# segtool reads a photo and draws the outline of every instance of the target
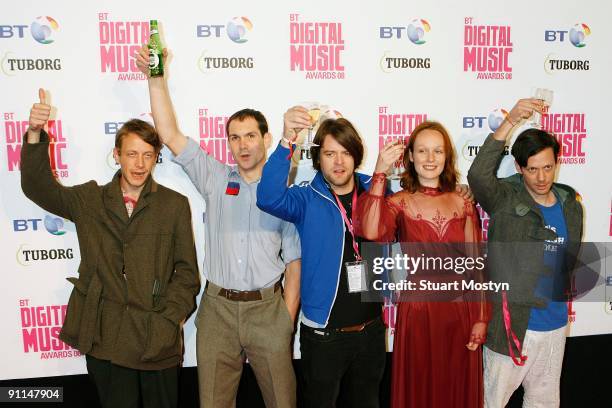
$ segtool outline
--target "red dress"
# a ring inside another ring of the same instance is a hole
[[[482,347],[473,352],[467,349],[473,323],[487,320],[487,307],[484,301],[422,301],[411,299],[412,293],[402,292],[401,297],[407,296],[407,300],[398,303],[392,367],[391,406],[397,408],[434,408],[477,408],[483,406]],[[401,191],[387,198],[382,197],[386,179],[376,174],[370,192],[362,194],[357,205],[356,229],[358,234],[377,241],[388,242],[394,241],[397,231],[403,248],[411,246],[403,243],[479,242],[480,238],[480,224],[475,207],[455,193],[442,193],[438,189],[424,188],[414,193]]]

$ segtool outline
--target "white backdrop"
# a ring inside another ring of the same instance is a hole
[[[51,130],[55,137],[52,159],[61,182],[68,186],[93,179],[106,184],[116,169],[109,157],[117,127],[131,117],[148,117],[150,111],[146,84],[128,56],[147,39],[149,19],[158,19],[171,56],[168,68],[170,88],[181,129],[220,159],[229,161],[224,132],[225,117],[244,106],[259,109],[267,116],[275,141],[280,137],[283,111],[303,101],[320,101],[354,122],[369,147],[362,171],[372,171],[380,144],[391,138],[407,136],[423,118],[439,120],[447,126],[456,143],[463,180],[481,142],[519,97],[529,96],[533,86],[554,89],[554,101],[545,122],[564,141],[559,181],[577,187],[586,210],[585,240],[608,242],[612,233],[611,185],[608,158],[611,144],[603,127],[612,87],[608,74],[612,66],[610,17],[612,5],[593,0],[578,3],[518,1],[503,3],[479,1],[378,2],[354,1],[267,2],[235,1],[230,3],[210,2],[113,1],[76,3],[62,0],[47,4],[28,0],[4,6],[0,22],[0,152],[2,192],[0,197],[1,255],[5,265],[0,297],[3,361],[0,379],[76,374],[85,372],[83,357],[56,339],[71,286],[64,278],[75,275],[80,259],[74,225],[55,218],[26,199],[20,188],[19,151],[31,104],[36,101],[38,87],[46,88],[57,111]],[[170,154],[165,148],[154,176],[161,183],[190,197],[200,265],[203,259],[203,201],[180,168],[170,161]],[[603,301],[575,304],[572,336],[612,332],[610,304]],[[186,326],[186,365],[195,365],[195,330],[192,317]],[[297,182],[313,175],[307,158],[298,162]],[[509,157],[502,163],[501,174],[514,172]],[[49,259],[32,260],[45,249]]]

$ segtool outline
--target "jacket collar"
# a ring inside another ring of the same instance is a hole
[[[318,171],[315,175],[313,179],[310,184],[313,189],[331,200],[335,202],[334,198],[330,190],[330,188],[321,171]],[[371,182],[372,177],[364,174],[355,172],[355,174],[357,181],[363,189],[367,191]]]
[[[519,173],[517,173],[505,179],[510,183],[514,185],[518,193],[518,201],[519,201],[515,207],[515,211],[517,215],[522,216],[526,215],[530,210],[535,212],[541,216],[541,212],[538,205],[528,191],[524,184],[523,176]],[[551,189],[560,203],[563,209],[564,208],[568,199],[575,196],[575,191],[570,187],[562,184],[554,183],[553,184]]]
[[[121,220],[127,223],[128,221],[150,204],[151,198],[151,194],[157,192],[158,188],[158,184],[153,179],[151,175],[147,179],[139,197],[137,204],[133,211],[132,216],[128,217],[127,211],[123,199],[123,195],[120,184],[121,170],[119,169],[115,174],[112,180],[104,188],[105,192],[104,203],[105,207]]]

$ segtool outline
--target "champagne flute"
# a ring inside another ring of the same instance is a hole
[[[398,160],[394,163],[391,169],[391,171],[388,177],[386,177],[390,180],[400,180],[402,175],[403,174],[405,170],[403,160],[403,153]],[[395,145],[405,144],[405,143],[402,139],[398,138],[394,144]]]
[[[542,101],[544,105],[544,112],[547,112],[549,107],[552,103],[553,97],[553,91],[549,89],[543,88],[534,88],[532,94],[533,98],[538,99]],[[530,121],[529,126],[534,128],[541,129],[543,128],[542,124],[542,120],[540,112],[534,111]]]
[[[308,129],[308,138],[300,145],[304,149],[308,149],[314,146],[319,146],[313,142],[313,129],[318,123],[320,119],[321,113],[321,107],[318,102],[307,102],[300,105],[307,109],[311,120],[311,125]]]

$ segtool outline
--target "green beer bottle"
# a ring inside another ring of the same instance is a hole
[[[150,39],[148,44],[150,61],[149,59],[150,76],[153,77],[159,76],[163,76],[163,72],[162,48],[159,34],[158,29],[158,25],[157,20],[150,20]]]

